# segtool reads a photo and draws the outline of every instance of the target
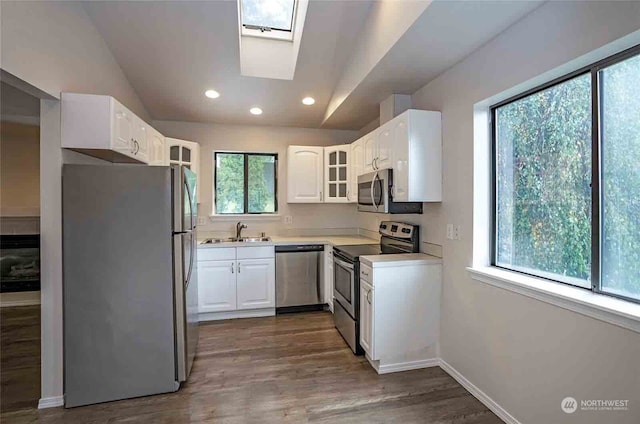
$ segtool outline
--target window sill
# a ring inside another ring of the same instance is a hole
[[[562,284],[493,267],[467,267],[472,279],[497,287],[530,297],[545,302],[615,325],[640,333],[640,305],[586,290]]]
[[[209,216],[209,222],[232,221],[242,220],[249,221],[277,221],[281,220],[282,215],[275,213],[277,214],[213,214]]]

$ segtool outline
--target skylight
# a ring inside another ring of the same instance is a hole
[[[295,7],[295,0],[239,0],[241,4],[241,21],[244,28],[251,30],[259,30],[260,32],[281,31],[291,32],[293,29],[293,23]]]

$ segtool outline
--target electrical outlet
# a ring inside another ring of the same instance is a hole
[[[206,217],[198,216],[197,219],[197,225],[199,226],[206,225]]]
[[[460,225],[456,225],[454,228],[453,233],[453,239],[456,240],[461,240],[461,230]]]
[[[284,224],[289,225],[293,224],[293,217],[291,216],[284,216]]]
[[[446,238],[450,240],[453,240],[454,236],[454,228],[453,224],[447,224],[446,231]]]

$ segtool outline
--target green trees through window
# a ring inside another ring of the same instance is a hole
[[[277,154],[241,153],[229,153],[215,152],[214,156],[215,170],[215,208],[217,214],[275,213],[277,209],[277,189],[276,185],[277,159]]]
[[[595,65],[578,75],[493,108],[495,179],[495,265],[627,298],[640,300],[640,57],[632,56],[628,52],[618,58]],[[592,130],[594,123],[597,131],[597,140],[601,157],[599,176],[593,173],[594,156]],[[591,216],[594,204],[600,212],[599,222]],[[593,177],[600,188],[593,199],[592,183]],[[592,110],[593,95],[599,100],[597,111]],[[599,81],[592,88],[593,80]]]
[[[601,185],[602,197],[602,266],[601,282],[603,291],[629,297],[640,298],[640,55],[605,68],[600,72],[601,82],[601,99],[602,179]]]

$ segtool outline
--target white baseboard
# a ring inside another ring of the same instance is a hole
[[[53,397],[43,398],[39,399],[38,408],[39,409],[43,409],[56,407],[60,407],[64,405],[64,396],[57,396]]]
[[[29,292],[22,292],[4,293],[0,293],[0,307],[10,307],[27,306],[40,305],[40,291],[31,291]]]
[[[439,359],[439,366],[482,403],[503,421],[508,424],[521,424],[519,421],[481,390],[448,363],[442,359]]]
[[[366,358],[378,374],[384,374],[396,372],[412,370],[432,367],[440,365],[440,358],[435,358],[413,361],[399,363],[385,364],[380,364],[380,361],[371,360],[369,356],[365,354]]]
[[[275,315],[275,308],[265,308],[267,309],[243,310],[220,312],[213,312],[199,313],[199,322],[244,318],[266,317]]]

